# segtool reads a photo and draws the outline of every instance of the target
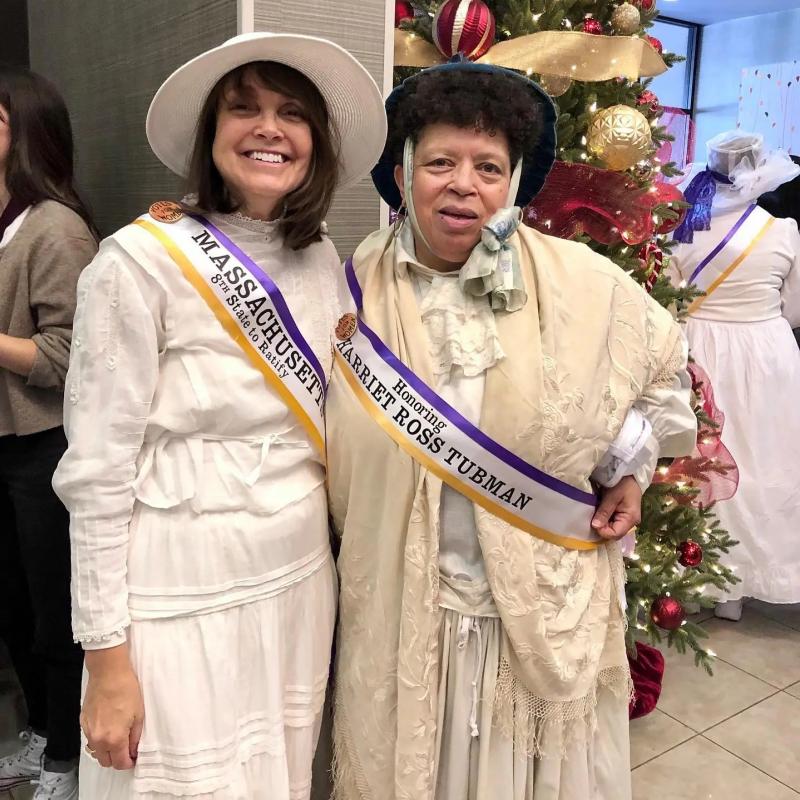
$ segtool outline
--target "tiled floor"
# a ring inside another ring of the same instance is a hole
[[[697,618],[710,634],[710,647],[719,655],[713,679],[694,666],[691,656],[668,652],[664,686],[657,711],[632,723],[631,738],[634,800],[800,800],[800,605],[776,607],[753,602],[747,604],[742,621],[737,624],[715,619],[706,613]],[[0,756],[15,748],[15,702],[11,672],[0,667]],[[0,795],[0,800],[30,800],[33,788],[25,787]]]
[[[707,612],[697,618],[710,635],[709,646],[718,656],[713,678],[695,667],[691,656],[666,652],[665,680],[657,711],[631,724],[633,800],[800,800],[800,606],[771,606],[754,601],[746,605],[742,620],[736,623],[715,619]]]

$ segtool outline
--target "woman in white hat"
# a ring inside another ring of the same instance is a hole
[[[380,91],[362,66],[339,46],[311,37],[262,33],[239,36],[178,68],[157,92],[147,118],[148,139],[157,157],[176,173],[189,176],[191,203],[155,202],[148,213],[107,239],[80,280],[72,359],[66,385],[66,428],[70,444],[53,483],[71,513],[73,633],[86,650],[87,678],[81,721],[87,743],[82,757],[80,797],[92,800],[150,799],[190,796],[198,800],[294,800],[307,797],[328,672],[337,587],[328,538],[322,414],[331,355],[340,262],[322,222],[335,189],[359,179],[378,159],[386,132]]]
[[[714,506],[722,526],[739,544],[722,558],[741,580],[720,597],[715,616],[735,621],[740,620],[745,596],[769,603],[788,604],[800,602],[800,477],[797,470],[797,454],[800,449],[800,414],[797,410],[797,397],[800,392],[800,356],[791,328],[800,326],[800,237],[795,219],[777,219],[756,204],[760,195],[773,190],[800,175],[800,168],[782,151],[765,152],[763,136],[736,130],[719,134],[707,142],[708,162],[694,165],[684,194],[693,207],[673,236],[678,242],[669,261],[674,283],[693,284],[706,293],[691,305],[686,329],[693,357],[708,372],[719,409],[727,416],[721,437],[738,465],[739,481],[736,495]]]

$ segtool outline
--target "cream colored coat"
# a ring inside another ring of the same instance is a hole
[[[335,729],[337,797],[347,800],[433,800],[440,621],[438,549],[440,481],[402,452],[366,413],[335,367],[328,394],[327,417],[330,503],[336,531],[342,536],[340,618],[336,670]],[[589,490],[589,476],[619,430],[632,403],[670,383],[684,361],[680,330],[672,317],[611,262],[584,247],[523,228],[515,236],[529,300],[521,312],[496,314],[497,329],[506,357],[487,371],[481,429],[525,460],[578,488]],[[623,613],[616,599],[625,574],[617,545],[604,545],[594,551],[570,551],[534,538],[476,507],[476,522],[490,586],[503,623],[504,638],[494,720],[506,731],[515,731],[515,745],[537,755],[546,728],[548,741],[564,742],[591,729],[598,686],[607,685],[625,694],[629,689]],[[354,264],[364,296],[364,319],[396,355],[432,386],[426,339],[406,264],[396,263],[392,231],[379,231],[367,239],[355,253]]]

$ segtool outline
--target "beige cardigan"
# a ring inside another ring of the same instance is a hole
[[[34,339],[37,354],[28,379],[5,369],[0,369],[0,435],[26,435],[62,425],[63,387],[69,360],[73,318],[76,305],[76,286],[80,272],[93,258],[97,250],[97,243],[84,221],[74,212],[62,204],[50,200],[40,202],[31,208],[15,235],[0,252],[0,331],[14,337]]]

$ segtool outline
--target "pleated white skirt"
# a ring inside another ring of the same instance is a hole
[[[736,496],[715,506],[722,525],[739,544],[720,558],[741,580],[721,600],[736,600],[746,596],[772,603],[800,603],[800,405],[800,353],[788,322],[781,317],[761,322],[722,323],[691,318],[686,327],[692,355],[710,376],[718,406],[726,416],[721,438],[738,464],[740,479]]]
[[[142,687],[146,718],[135,769],[123,772],[105,769],[82,751],[80,769],[80,800],[166,800],[181,796],[197,800],[306,800],[310,794],[311,770],[328,676],[336,605],[336,575],[331,557],[318,570],[275,596],[213,612],[176,618],[134,621],[128,633],[131,658]]]

